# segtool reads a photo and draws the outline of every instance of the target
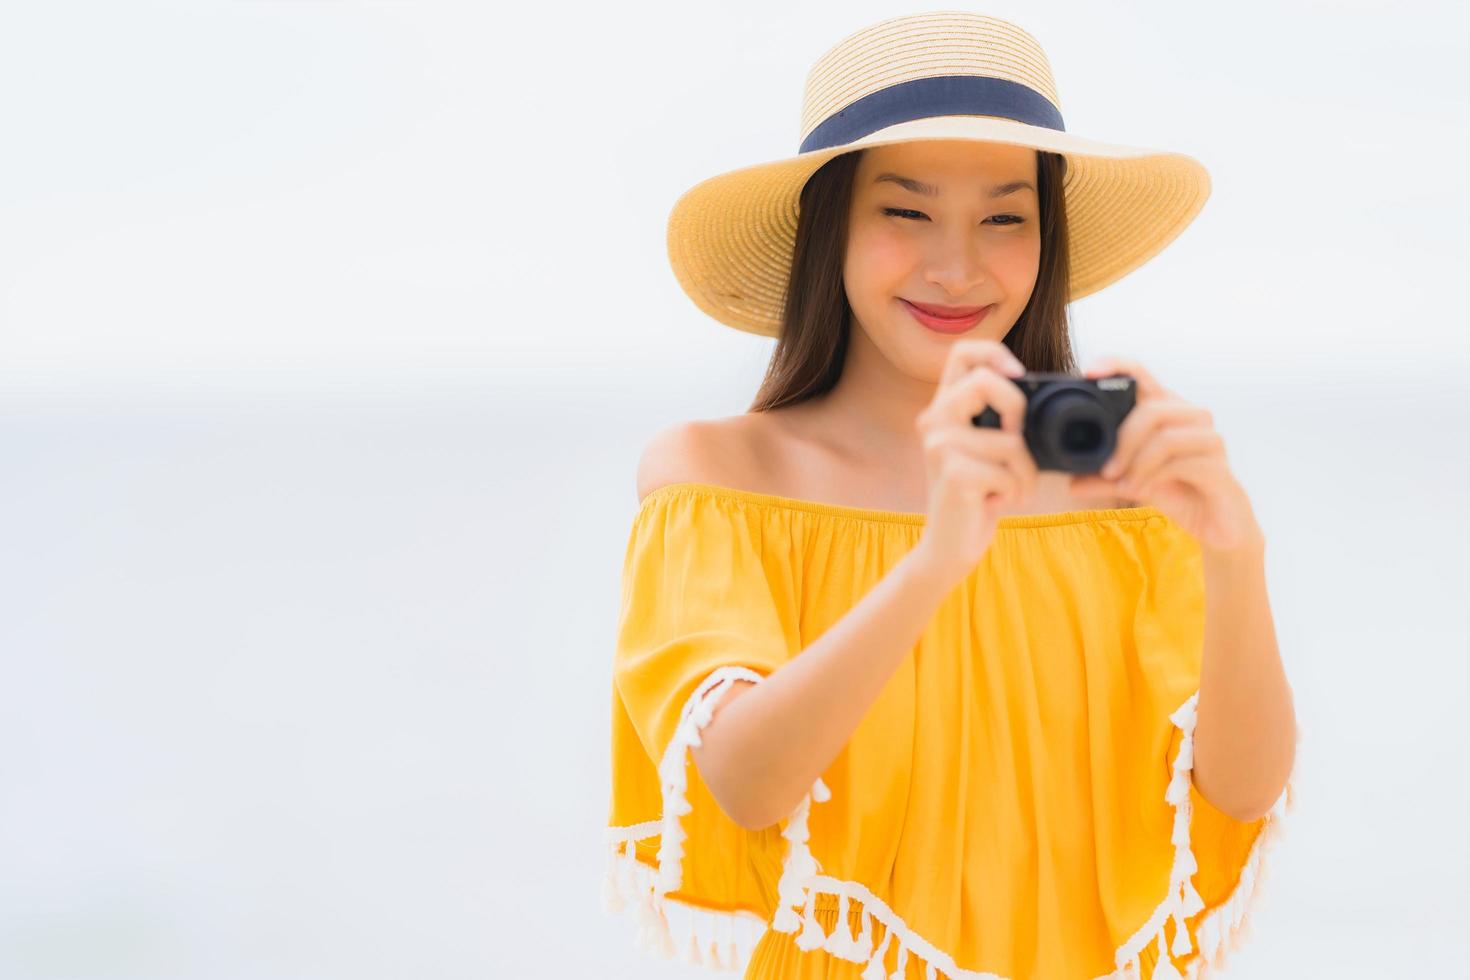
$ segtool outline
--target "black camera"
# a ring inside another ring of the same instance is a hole
[[[1094,378],[1082,378],[1060,373],[1029,373],[1012,379],[1026,397],[1023,436],[1038,469],[1087,474],[1098,472],[1115,450],[1117,428],[1135,405],[1136,385],[1133,376],[1123,374]],[[970,420],[975,426],[1000,428],[1000,415],[990,406]]]

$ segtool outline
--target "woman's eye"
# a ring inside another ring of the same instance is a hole
[[[926,217],[922,212],[910,209],[894,208],[883,208],[883,214],[891,216],[911,216]],[[995,223],[1003,225],[1014,225],[1023,223],[1025,219],[1018,215],[1008,214],[994,216]]]

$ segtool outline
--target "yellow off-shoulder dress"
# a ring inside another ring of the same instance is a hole
[[[1192,784],[1192,737],[1203,650],[1203,557],[1195,539],[1155,507],[1137,507],[1004,517],[977,567],[945,597],[842,751],[789,816],[760,832],[743,829],[718,806],[689,756],[719,699],[739,677],[759,683],[807,647],[864,596],[921,538],[925,515],[828,504],[694,482],[662,486],[642,499],[628,538],[612,676],[611,787],[605,908],[634,915],[639,947],[758,980],[780,978],[1034,980],[1197,977],[1221,965],[1238,940],[1265,854],[1289,808],[1291,788],[1261,820],[1240,822],[1209,804]]]

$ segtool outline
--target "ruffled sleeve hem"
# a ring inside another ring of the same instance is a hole
[[[1158,905],[1147,923],[1116,951],[1114,976],[1122,980],[1194,980],[1224,966],[1229,955],[1249,937],[1248,919],[1266,872],[1268,855],[1282,835],[1295,798],[1291,780],[1271,808],[1260,820],[1260,826],[1234,886],[1223,901],[1207,903],[1194,885],[1200,866],[1190,828],[1194,825],[1194,801],[1199,794],[1192,781],[1194,735],[1198,690],[1171,715],[1180,738],[1166,797],[1174,812],[1172,837],[1175,853],[1167,897]],[[1182,973],[1176,960],[1184,960],[1186,972]]]
[[[691,964],[729,970],[742,970],[764,929],[762,918],[748,909],[709,909],[679,900],[668,894],[679,886],[683,839],[678,817],[689,811],[682,772],[688,747],[699,744],[699,733],[719,698],[735,679],[762,680],[759,674],[739,668],[723,668],[710,675],[690,703],[664,761],[665,820],[639,826],[610,828],[607,906],[613,912],[635,904],[641,917],[638,945]],[[1271,850],[1284,831],[1295,798],[1291,782],[1264,818],[1233,888],[1222,901],[1207,905],[1193,884],[1199,865],[1191,840],[1193,743],[1197,691],[1171,715],[1180,739],[1166,798],[1173,811],[1174,860],[1166,895],[1143,926],[1115,950],[1113,970],[1095,980],[1198,980],[1225,966],[1230,954],[1250,937],[1249,917],[1262,890]],[[900,915],[860,883],[822,875],[807,845],[807,819],[811,803],[831,798],[820,778],[787,820],[783,836],[790,842],[782,869],[778,907],[769,928],[794,935],[794,944],[804,952],[819,949],[848,962],[865,964],[860,980],[904,980],[912,957],[927,980],[1007,980],[998,974],[960,968],[951,956],[911,928]],[[632,856],[632,840],[663,834],[657,867],[652,870]],[[815,912],[835,906],[837,927],[827,933]],[[849,905],[861,908],[860,928],[855,936],[849,924]],[[883,925],[882,942],[874,942],[876,924]]]
[[[764,682],[764,675],[745,667],[725,666],[710,672],[685,704],[677,726],[659,765],[662,801],[662,819],[630,826],[609,826],[604,910],[616,914],[632,907],[639,919],[635,947],[691,964],[729,970],[742,968],[765,930],[765,918],[749,908],[718,908],[700,904],[694,896],[677,894],[683,882],[684,845],[688,835],[682,819],[694,810],[687,796],[689,752],[701,743],[701,734],[721,699],[737,681]],[[812,800],[825,801],[831,793],[820,778],[787,819],[782,834],[789,842],[778,892],[786,898],[794,898],[818,868],[807,846],[807,814]],[[636,842],[653,837],[660,839],[656,862],[652,869],[636,857]],[[789,921],[778,913],[777,922]]]

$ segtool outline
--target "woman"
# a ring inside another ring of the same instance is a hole
[[[1171,393],[1136,361],[1103,360],[1084,375],[1133,377],[1137,395],[1103,467],[1040,468],[1023,433],[1028,400],[1015,380],[1028,371],[1075,374],[1065,304],[1135,269],[1175,237],[1204,204],[1209,177],[1188,157],[1096,143],[1065,134],[1044,54],[1030,35],[999,19],[949,12],[890,19],[842,40],[809,73],[800,155],[706,181],[681,199],[670,219],[670,256],[682,285],[700,307],[731,327],[779,337],[766,381],[747,415],[671,426],[650,443],[638,465],[640,505],[628,543],[614,674],[609,907],[637,906],[642,944],[756,977],[1174,978],[1224,961],[1287,803],[1296,724],[1265,595],[1262,533],[1207,412]],[[988,405],[1000,416],[999,428],[972,423]]]

